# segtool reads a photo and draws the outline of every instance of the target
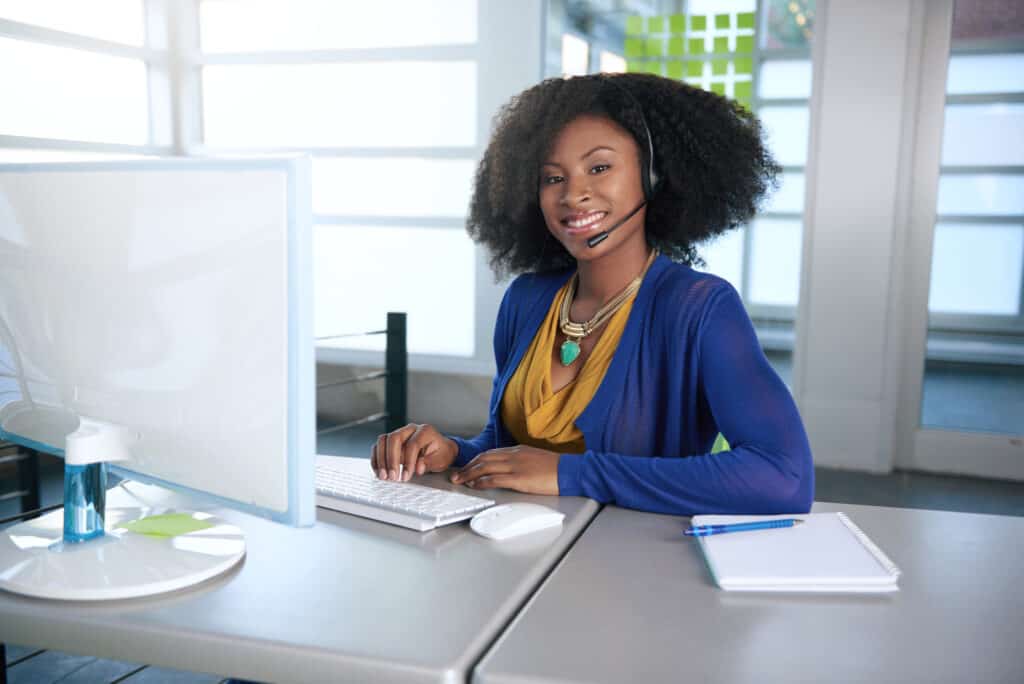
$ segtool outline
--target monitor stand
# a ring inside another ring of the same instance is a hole
[[[111,489],[111,505],[105,507],[103,533],[81,542],[65,541],[65,511],[58,510],[0,531],[0,589],[23,595],[51,599],[96,601],[140,597],[186,588],[215,577],[233,568],[245,556],[245,538],[240,529],[211,514],[164,506],[155,496],[133,496],[133,488],[147,493],[167,491],[161,488],[132,483]],[[174,515],[170,519],[181,533],[172,536],[151,528],[145,533],[130,522],[156,515]]]

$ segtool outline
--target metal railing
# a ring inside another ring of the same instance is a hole
[[[320,391],[327,389],[380,379],[385,379],[385,402],[384,411],[318,430],[318,436],[353,428],[373,422],[384,420],[388,432],[399,428],[407,423],[408,356],[406,334],[406,314],[402,312],[388,312],[386,329],[361,333],[338,335],[318,338],[318,341],[330,339],[386,334],[384,369],[334,381],[317,384],[318,398]]]

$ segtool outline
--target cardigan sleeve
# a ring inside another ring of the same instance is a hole
[[[813,501],[814,475],[810,447],[797,408],[788,390],[764,356],[751,323],[735,290],[729,285],[714,294],[699,328],[698,346],[701,386],[719,431],[725,436],[732,449],[714,454],[630,455],[589,450],[580,455],[561,454],[558,470],[560,495],[584,495],[599,501],[652,512],[686,515],[709,513],[738,514],[768,514],[808,512]]]
[[[504,372],[512,346],[513,317],[512,308],[513,291],[524,276],[520,276],[506,289],[496,319],[493,343],[496,367],[496,372],[493,382],[488,414],[490,418],[481,433],[469,439],[451,435],[445,435],[454,441],[458,448],[458,453],[452,467],[462,467],[480,453],[499,446],[496,422],[497,404],[499,400],[500,380]]]

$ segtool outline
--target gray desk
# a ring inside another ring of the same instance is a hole
[[[640,513],[613,507],[604,508],[560,565],[473,672],[475,683],[607,682],[1024,682],[1024,518],[816,503],[814,511],[844,510],[901,567],[900,592],[888,595],[795,595],[726,593],[716,588],[695,542],[681,537],[687,518]]]
[[[499,634],[599,508],[595,502],[580,498],[537,497],[498,491],[490,497],[500,501],[538,501],[566,512],[565,526],[517,541],[498,543],[477,536],[463,523],[421,533],[320,509],[316,527],[303,529],[288,528],[224,508],[202,507],[241,527],[247,535],[247,556],[239,568],[202,586],[160,597],[98,604],[41,601],[0,592],[0,641],[129,661],[274,682],[401,681],[465,681],[473,664]],[[113,489],[107,506],[130,503],[124,492]],[[187,503],[159,489],[161,506]],[[424,482],[442,488],[454,488],[439,475],[431,475]]]

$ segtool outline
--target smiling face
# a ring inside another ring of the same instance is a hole
[[[639,149],[632,135],[609,118],[592,115],[581,115],[565,126],[554,141],[540,171],[539,204],[548,229],[576,260],[592,260],[619,250],[624,244],[645,243],[644,227],[645,207],[611,233],[608,238],[592,249],[586,244],[588,239],[612,227],[640,205],[644,200],[641,182]]]

